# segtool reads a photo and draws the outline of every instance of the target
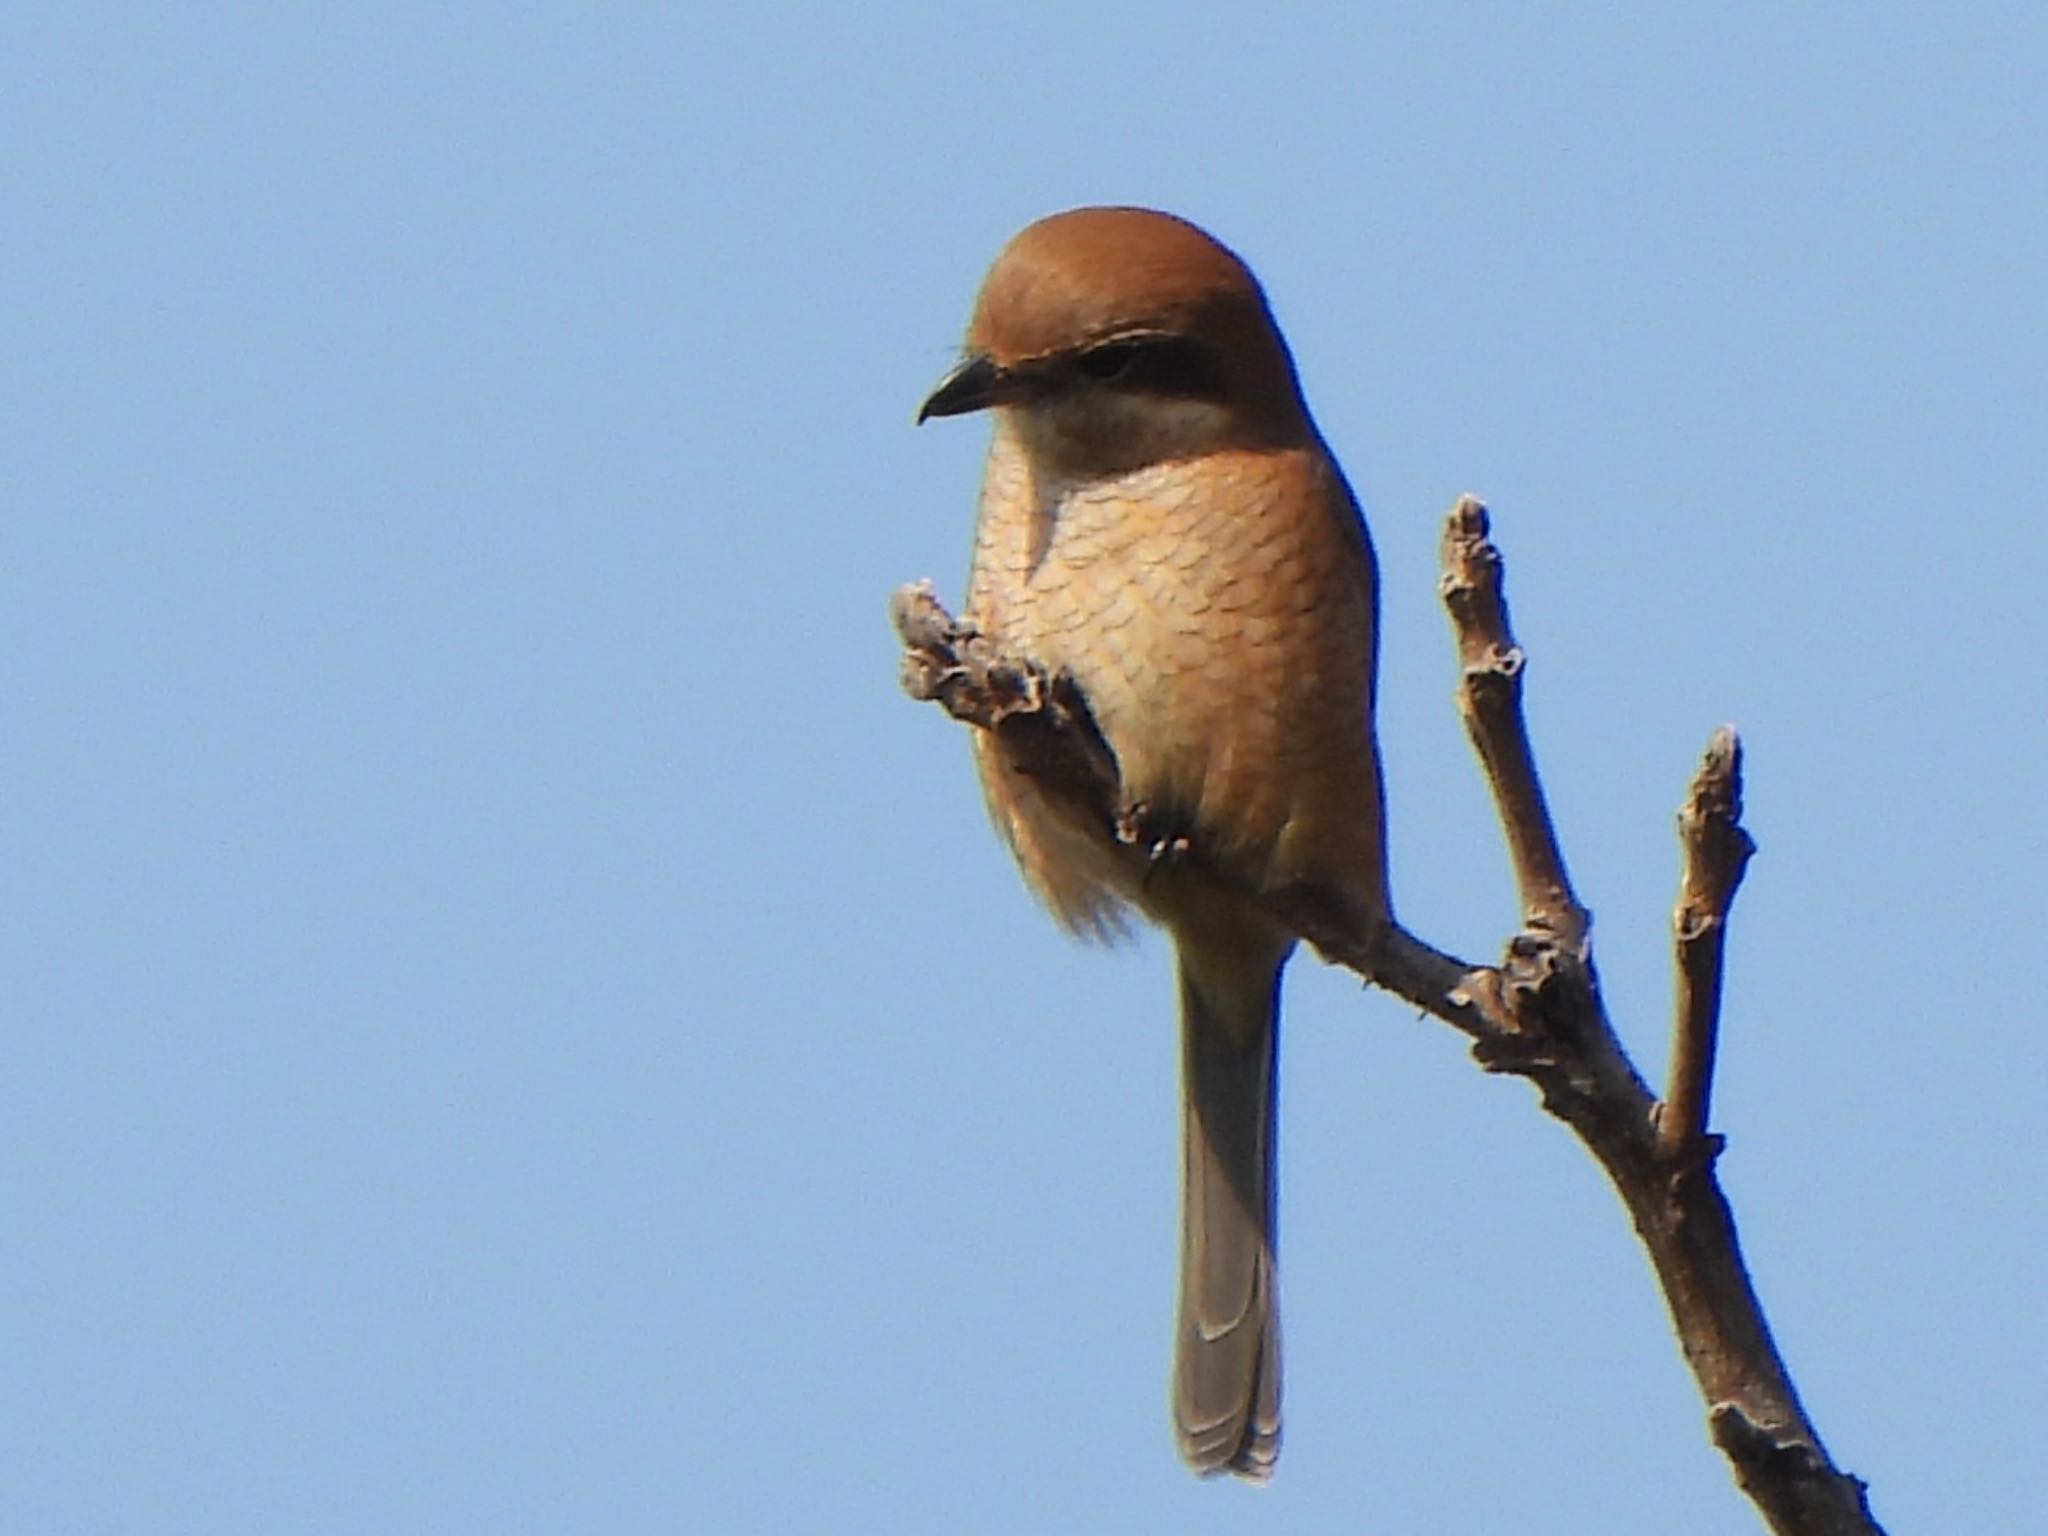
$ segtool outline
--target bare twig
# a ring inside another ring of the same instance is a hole
[[[1002,656],[978,631],[947,613],[926,581],[900,587],[891,600],[891,619],[905,645],[900,681],[912,698],[940,703],[954,717],[988,730],[1002,741],[1012,761],[1114,838],[1118,823],[1115,808],[1116,763],[1079,693],[1068,680],[1052,677],[1026,660]]]
[[[1326,892],[1247,892],[1325,955],[1465,1033],[1487,1070],[1527,1077],[1600,1162],[1626,1203],[1655,1268],[1686,1357],[1706,1402],[1711,1432],[1743,1488],[1778,1536],[1881,1536],[1858,1479],[1834,1467],[1799,1403],[1750,1282],[1704,1128],[1725,915],[1751,846],[1739,825],[1739,762],[1730,733],[1721,767],[1712,751],[1687,807],[1687,888],[1680,905],[1681,1045],[1670,1104],[1662,1114],[1608,1022],[1591,956],[1587,914],[1572,890],[1541,788],[1521,708],[1522,655],[1508,630],[1499,553],[1490,540],[1485,507],[1465,497],[1447,522],[1443,590],[1458,638],[1461,709],[1494,795],[1521,891],[1526,923],[1498,967],[1473,966],[1390,924],[1365,932]],[[1122,846],[1144,811],[1128,802],[1078,689],[1021,658],[1001,657],[972,627],[956,622],[923,584],[899,590],[891,611],[906,645],[905,687],[976,727],[1001,733],[1017,761],[1073,814]],[[1227,883],[1232,873],[1196,843],[1180,854]],[[1697,881],[1699,919],[1687,920]],[[1697,852],[1690,814],[1699,807]]]
[[[1668,1091],[1657,1115],[1660,1150],[1670,1159],[1706,1142],[1721,997],[1727,913],[1756,844],[1741,824],[1741,746],[1733,729],[1724,726],[1714,734],[1678,819],[1685,864],[1674,922],[1677,951],[1677,1004]]]
[[[1525,731],[1519,727],[1525,657],[1510,631],[1504,591],[1502,560],[1490,540],[1487,510],[1475,497],[1462,497],[1448,518],[1443,542],[1441,591],[1456,628],[1461,676],[1459,709],[1495,794],[1521,894],[1525,923],[1576,948],[1584,937],[1588,920],[1572,889]]]

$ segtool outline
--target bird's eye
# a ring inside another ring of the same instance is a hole
[[[1098,382],[1111,382],[1128,376],[1144,350],[1140,344],[1133,342],[1113,342],[1095,347],[1082,354],[1078,361],[1079,370],[1087,377]]]
[[[1189,338],[1153,333],[1129,334],[1095,344],[1066,361],[1067,379],[1077,383],[1109,387],[1126,394],[1142,394],[1168,399],[1215,401],[1225,398],[1226,381],[1220,358],[1204,345]]]

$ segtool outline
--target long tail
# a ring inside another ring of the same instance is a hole
[[[1204,1474],[1224,1472],[1259,1481],[1270,1477],[1279,1449],[1281,1383],[1273,1188],[1278,990],[1286,952],[1220,956],[1183,941],[1178,952],[1182,1018],[1184,1155],[1183,1224],[1179,1312],[1172,1397],[1180,1453],[1193,1469]]]

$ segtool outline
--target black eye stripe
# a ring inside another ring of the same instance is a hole
[[[1139,343],[1126,341],[1107,343],[1093,347],[1081,353],[1076,360],[1076,365],[1081,373],[1092,379],[1103,381],[1113,380],[1128,373],[1138,365],[1145,348]]]
[[[1185,337],[1162,335],[1114,337],[1078,352],[1069,363],[1073,381],[1105,385],[1119,390],[1172,398],[1219,401],[1226,397],[1226,377],[1221,358],[1208,346]]]

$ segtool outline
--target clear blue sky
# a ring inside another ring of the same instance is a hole
[[[1481,1076],[1446,1030],[1307,962],[1292,977],[1282,1141],[1289,1429],[1273,1488],[1196,1484],[1173,1458],[1164,1414],[1177,1178],[1174,1035],[1164,953],[1078,950],[1034,910],[982,820],[961,730],[899,696],[884,601],[908,577],[960,591],[984,425],[911,426],[995,250],[1024,221],[1084,201],[1143,201],[1194,216],[1265,277],[1321,421],[1369,508],[1386,572],[1385,706],[1397,893],[1415,927],[1468,955],[1495,953],[1515,914],[1500,843],[1456,719],[1434,553],[1442,511],[1468,489],[1496,507],[1546,773],[1625,1035],[1653,1073],[1664,1055],[1675,805],[1712,727],[1744,730],[1758,855],[1737,912],[1716,1120],[1755,1272],[1811,1410],[1894,1531],[2036,1532],[2048,1374],[2041,990],[2047,712],[2037,615],[2048,576],[2048,10],[2027,5],[1778,7],[1321,7],[1262,24],[1246,6],[756,7],[746,20],[646,6],[9,6],[0,42],[0,1534],[472,1532],[1750,1532],[1617,1201],[1524,1085]]]

